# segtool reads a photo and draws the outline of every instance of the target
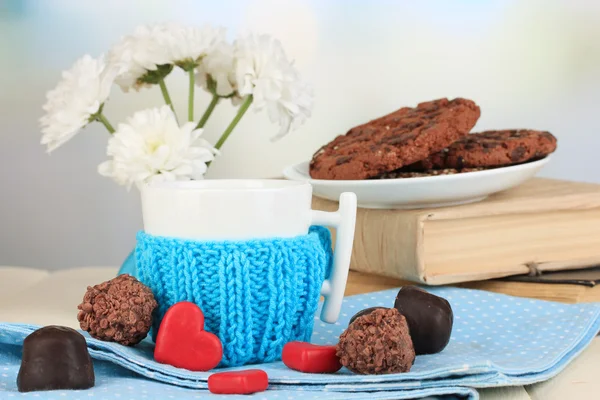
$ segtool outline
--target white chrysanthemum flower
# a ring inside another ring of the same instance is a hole
[[[198,65],[196,77],[196,83],[208,91],[214,90],[217,95],[221,97],[228,97],[233,95],[236,90],[236,81],[234,59],[234,50],[232,45],[226,42],[222,41],[215,46],[202,60]],[[209,88],[209,79],[212,79],[215,88]]]
[[[221,43],[225,41],[225,32],[224,28],[217,28],[207,25],[200,27],[196,27],[184,26],[172,23],[164,25],[160,31],[161,33],[157,39],[165,49],[169,56],[169,61],[174,64],[178,65],[187,70],[196,66],[198,62],[210,53],[216,47]]]
[[[143,25],[136,28],[133,34],[125,36],[112,48],[108,54],[108,61],[119,68],[119,74],[114,81],[120,86],[123,91],[127,91],[131,88],[138,90],[143,86],[149,86],[140,80],[150,71],[156,71],[159,66],[169,64],[171,60],[169,52],[163,44],[157,39],[167,35],[167,25]]]
[[[90,118],[101,111],[101,107],[109,95],[111,86],[114,80],[115,71],[107,66],[103,57],[95,59],[87,54],[74,63],[70,69],[62,73],[62,79],[55,88],[47,93],[47,101],[43,107],[46,114],[39,120],[43,134],[40,144],[47,145],[49,153],[69,140],[90,122]]]
[[[130,186],[135,183],[139,184],[152,181],[201,180],[207,169],[207,163],[213,160],[217,151],[205,140],[200,137],[202,133],[202,129],[195,129],[195,123],[189,122],[179,128],[174,114],[168,106],[138,111],[124,123],[120,124],[108,144],[107,153],[112,159],[101,164],[98,168],[99,174],[113,178],[118,184]]]
[[[125,36],[110,52],[110,62],[116,64],[121,68],[121,72],[116,81],[125,92],[134,87],[137,91],[140,87],[149,85],[144,78],[148,76],[148,72],[153,72],[162,67],[165,75],[169,73],[172,65],[178,65],[187,70],[195,67],[197,63],[221,42],[225,40],[225,30],[221,28],[215,28],[208,25],[200,28],[185,26],[173,23],[138,26],[132,35]]]
[[[243,97],[252,94],[253,98],[254,109],[259,110],[267,108],[270,119],[280,124],[280,131],[273,139],[278,139],[302,123],[310,116],[313,100],[312,92],[307,84],[302,81],[297,70],[288,60],[279,41],[268,35],[250,35],[236,40],[234,54],[235,59],[236,81],[239,96]]]

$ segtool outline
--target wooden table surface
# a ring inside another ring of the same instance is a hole
[[[367,274],[355,271],[350,271],[348,278],[345,294],[347,296],[385,290],[395,288],[406,285],[413,285],[416,283],[391,278]]]

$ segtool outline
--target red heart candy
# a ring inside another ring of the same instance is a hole
[[[198,306],[190,302],[179,302],[168,309],[163,318],[158,331],[154,353],[154,357],[157,362],[194,371],[207,371],[216,367],[222,359],[222,344],[217,336],[204,330],[204,315]]]
[[[268,386],[268,376],[266,372],[258,369],[236,371],[211,374],[208,379],[208,387],[210,392],[216,394],[250,394],[265,391]]]
[[[307,373],[333,373],[338,371],[342,366],[336,354],[336,346],[321,346],[303,342],[289,342],[284,346],[282,354],[282,361],[288,368]]]

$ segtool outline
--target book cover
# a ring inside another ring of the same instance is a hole
[[[600,185],[539,178],[534,178],[519,187],[493,195],[479,203],[451,207],[411,210],[358,209],[351,270],[435,285],[488,279],[527,274],[533,266],[540,271],[563,270],[600,265]],[[329,211],[336,209],[337,203],[314,197],[313,208]]]

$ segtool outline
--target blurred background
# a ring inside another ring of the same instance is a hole
[[[598,122],[600,85],[600,2],[595,0],[503,0],[407,1],[311,0],[199,1],[169,0],[0,0],[0,265],[17,265],[55,269],[91,265],[119,265],[134,246],[136,232],[143,227],[137,190],[130,191],[97,174],[97,165],[106,159],[107,132],[95,123],[49,156],[41,145],[38,123],[46,92],[54,87],[63,71],[85,52],[97,57],[139,24],[174,20],[191,24],[210,23],[227,27],[232,40],[239,32],[254,31],[277,35],[305,78],[314,86],[316,101],[312,118],[305,125],[275,144],[268,140],[277,130],[264,113],[247,115],[223,148],[223,155],[212,165],[208,177],[277,177],[284,166],[308,159],[318,147],[354,125],[404,106],[441,97],[465,97],[477,101],[483,112],[475,129],[526,128],[549,130],[559,139],[559,148],[552,162],[541,172],[543,176],[600,183]],[[158,87],[124,95],[116,86],[104,111],[114,124],[141,108],[163,104]],[[205,135],[214,143],[233,116],[233,109],[222,103],[207,125]],[[167,82],[177,108],[184,113],[187,98],[186,77],[172,73]],[[207,94],[197,97],[197,115],[209,104]]]

